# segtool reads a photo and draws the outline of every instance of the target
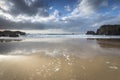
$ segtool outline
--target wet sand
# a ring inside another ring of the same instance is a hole
[[[57,42],[56,42],[52,40],[48,42],[49,41],[44,40],[40,42],[18,42],[4,43],[0,43],[0,48],[2,47],[7,48],[3,50],[1,49],[2,56],[1,54],[0,57],[0,80],[120,80],[120,44],[119,40],[85,40],[77,39],[73,39],[71,40],[61,40]],[[6,49],[10,46],[12,47],[8,49]]]

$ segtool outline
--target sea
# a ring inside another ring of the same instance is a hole
[[[37,34],[32,34],[28,33],[24,36],[16,37],[0,37],[0,39],[34,39],[38,40],[36,39],[47,38],[75,38],[88,39],[86,38],[95,39],[120,39],[120,38],[119,34],[118,36],[104,35],[93,35],[79,34],[43,34],[37,33],[39,34],[35,33]]]

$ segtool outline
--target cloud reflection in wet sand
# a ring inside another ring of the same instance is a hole
[[[0,45],[2,46],[8,46],[8,44],[12,47],[11,50],[8,50],[5,52],[9,51],[10,54],[8,55],[1,55],[0,58],[0,80],[119,80],[120,78],[119,73],[120,75],[120,56],[119,52],[120,48],[118,43],[117,45],[119,46],[115,47],[109,47],[111,43],[112,42],[115,46],[117,41],[113,42],[114,41],[108,41],[105,43],[106,41],[97,42],[96,40],[81,40],[71,39],[73,40],[69,40],[61,42],[56,43],[52,42],[28,42],[10,43]],[[101,42],[103,46],[104,43],[105,45],[106,46],[108,43],[108,47],[104,47],[101,46]],[[17,55],[13,53],[15,52],[15,53],[19,52],[22,54]],[[33,53],[28,55],[26,52]],[[21,51],[16,51],[19,50]]]
[[[63,80],[81,80],[79,79],[86,80],[95,80],[93,79],[102,80],[107,80],[105,79],[114,80],[112,79],[118,80],[120,79],[120,75],[119,77],[120,72],[119,67],[120,69],[120,64],[119,59],[120,57],[112,56],[99,56],[87,58],[83,58],[85,59],[79,57],[71,56],[68,59],[68,56],[55,57],[51,57],[46,55],[33,55],[29,56],[9,56],[9,58],[5,58],[5,57],[2,58],[0,57],[2,59],[0,62],[0,80],[15,80],[13,79],[22,80],[58,80],[56,79]],[[107,62],[109,61],[110,63]]]

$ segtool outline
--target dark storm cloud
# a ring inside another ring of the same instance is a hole
[[[38,15],[42,17],[49,17],[49,14],[46,10],[49,8],[48,3],[44,2],[44,0],[2,0],[3,3],[5,3],[4,7],[1,7],[0,6],[0,11],[4,14],[2,15],[4,16],[0,15],[0,29],[44,29],[45,24],[44,26],[43,24],[39,22],[35,22],[33,23],[30,21],[23,21],[25,20],[21,21],[16,21],[12,19],[8,19],[9,15],[16,19],[17,16],[20,15],[24,16],[25,19],[27,15],[28,17],[29,15],[29,19],[31,16],[31,18],[35,16],[36,15]],[[5,10],[4,8],[5,7],[6,8],[8,7],[9,10]],[[9,4],[11,3],[13,5],[12,8]]]
[[[41,23],[32,23],[28,21],[24,22],[15,22],[2,18],[0,18],[0,29],[44,29],[45,27],[45,25]],[[33,28],[33,26],[34,26],[34,27]]]
[[[48,5],[42,0],[9,0],[7,1],[13,3],[14,6],[13,6],[9,12],[13,15],[25,14],[30,16],[38,14],[41,16],[48,16],[49,14],[44,10],[48,8]]]
[[[94,10],[98,10],[99,8],[103,6],[107,6],[108,4],[108,0],[93,0],[89,1],[91,0],[86,0],[86,5],[87,3],[89,7],[90,5]]]
[[[11,26],[13,26],[13,22],[10,21],[3,18],[0,18],[0,29],[9,28]]]

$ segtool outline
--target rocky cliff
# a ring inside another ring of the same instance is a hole
[[[99,35],[120,35],[120,25],[105,25],[101,26],[97,31],[96,34]]]
[[[120,25],[105,25],[101,26],[99,29],[98,28],[96,32],[92,31],[87,31],[87,33],[85,34],[90,35],[120,35]]]

